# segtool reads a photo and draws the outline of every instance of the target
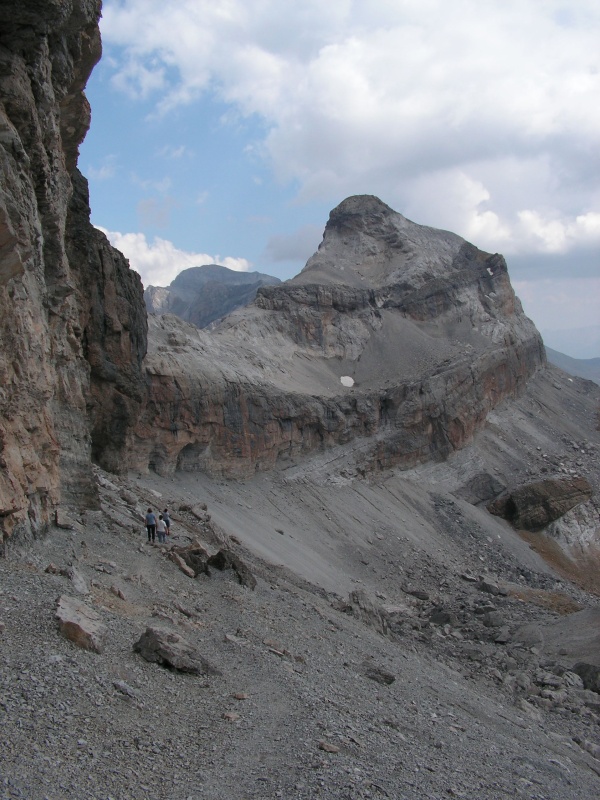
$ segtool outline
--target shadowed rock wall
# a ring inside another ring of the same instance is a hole
[[[140,362],[146,347],[141,286],[122,258],[90,224],[85,185],[76,168],[79,145],[89,127],[90,109],[82,89],[101,52],[98,24],[100,0],[5,0],[0,6],[0,326],[0,522],[4,539],[19,533],[26,535],[43,531],[59,501],[72,498],[91,504],[96,494],[91,476],[91,430],[101,457],[106,424],[88,422],[98,396],[123,397],[130,414],[139,400]]]

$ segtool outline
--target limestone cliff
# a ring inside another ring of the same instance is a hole
[[[201,469],[229,475],[244,475],[273,466],[278,459],[301,455],[318,448],[351,443],[357,470],[411,465],[431,459],[441,459],[468,443],[491,409],[508,397],[517,395],[545,360],[542,340],[512,291],[504,258],[482,252],[456,235],[413,224],[374,197],[350,197],[332,212],[320,247],[300,275],[285,284],[260,288],[254,305],[230,315],[212,334],[196,330],[169,316],[151,322],[151,346],[146,363],[148,399],[132,442],[131,465],[143,471],[149,468],[166,473],[179,469]]]
[[[78,147],[89,127],[90,109],[82,89],[101,52],[98,24],[100,0],[5,0],[0,6],[0,307],[0,522],[4,539],[16,533],[35,534],[43,530],[60,500],[72,496],[91,504],[96,496],[91,474],[92,436],[99,460],[114,466],[113,450],[124,444],[123,419],[130,427],[141,396],[140,363],[145,351],[145,324],[140,280],[89,221],[86,183],[76,170]],[[96,413],[101,396],[102,413]]]

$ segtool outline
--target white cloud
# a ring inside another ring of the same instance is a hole
[[[87,168],[87,173],[92,180],[103,181],[113,178],[116,172],[116,156],[112,155],[109,155],[104,158],[100,167],[95,167],[91,165]]]
[[[168,175],[158,180],[150,179],[143,179],[132,172],[131,179],[134,184],[145,191],[155,191],[161,194],[168,192],[172,186],[172,180]]]
[[[183,144],[177,146],[168,144],[158,149],[157,156],[172,160],[177,160],[185,156],[191,155],[189,149]]]
[[[417,221],[448,227],[487,248],[512,253],[572,252],[600,242],[600,181],[597,144],[600,139],[600,7],[595,0],[581,0],[567,7],[560,0],[482,3],[477,0],[372,0],[368,3],[344,0],[282,2],[275,0],[105,0],[102,36],[117,64],[114,83],[134,97],[155,97],[158,114],[191,103],[208,90],[240,115],[259,115],[266,127],[265,139],[252,147],[253,156],[263,154],[279,180],[298,184],[300,200],[340,201],[347,194],[372,192]]]
[[[194,253],[178,249],[169,241],[156,236],[150,244],[143,233],[123,233],[107,230],[98,226],[101,231],[107,236],[113,246],[119,250],[129,259],[131,267],[140,274],[143,285],[168,286],[175,277],[184,269],[209,264],[218,264],[237,271],[248,271],[251,265],[247,259],[201,253]]]

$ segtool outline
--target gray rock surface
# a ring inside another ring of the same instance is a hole
[[[258,272],[239,272],[214,264],[185,269],[166,287],[148,286],[143,293],[148,313],[159,315],[170,313],[201,328],[211,325],[236,309],[250,304],[255,298],[259,287],[267,285],[275,285],[281,283],[280,279]]]

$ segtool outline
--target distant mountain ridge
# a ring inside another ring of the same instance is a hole
[[[549,362],[560,368],[569,374],[590,380],[600,385],[600,357],[588,359],[576,359],[546,346],[546,353]]]
[[[143,294],[148,313],[159,316],[167,313],[171,313],[200,328],[204,328],[221,319],[234,310],[252,303],[260,287],[282,283],[279,279],[256,271],[250,272],[239,272],[217,264],[213,264],[185,269],[167,287],[148,286]]]

